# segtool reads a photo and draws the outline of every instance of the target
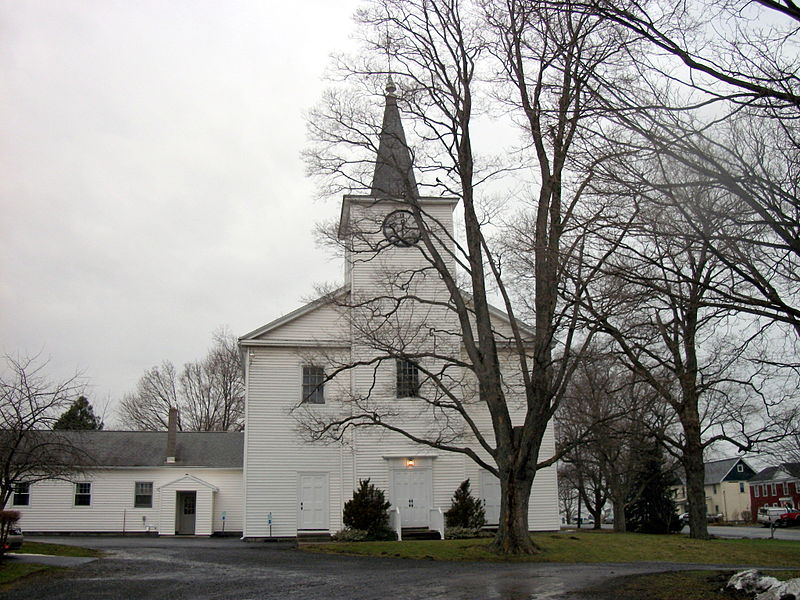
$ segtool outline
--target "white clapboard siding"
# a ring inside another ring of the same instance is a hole
[[[328,482],[330,532],[340,528],[343,502],[350,498],[360,479],[368,479],[392,498],[392,470],[403,468],[430,469],[432,474],[431,506],[445,510],[461,481],[471,477],[476,494],[480,492],[480,468],[465,455],[438,450],[414,442],[406,436],[380,428],[361,428],[345,436],[347,444],[312,442],[304,435],[303,426],[315,421],[346,415],[351,410],[373,410],[385,416],[383,420],[423,439],[443,425],[432,409],[415,399],[397,399],[395,361],[355,367],[325,386],[325,405],[300,405],[302,364],[330,365],[351,361],[367,361],[383,355],[373,334],[407,340],[412,351],[458,356],[462,350],[458,318],[446,305],[451,297],[442,280],[432,271],[419,246],[410,248],[388,247],[382,241],[381,224],[386,213],[402,207],[396,203],[347,196],[343,231],[360,231],[354,238],[355,252],[347,254],[346,287],[355,303],[380,297],[397,298],[400,294],[435,300],[445,306],[403,300],[397,311],[387,318],[375,315],[368,307],[345,314],[330,306],[311,305],[242,343],[247,349],[247,406],[245,436],[245,537],[290,536],[298,535],[299,479],[303,474],[325,476]],[[531,529],[550,530],[559,528],[554,467],[539,472],[532,493],[530,516]],[[438,225],[452,232],[453,201],[421,199],[421,203]],[[514,388],[513,361],[508,362],[508,386],[513,405],[511,411],[515,424],[524,418],[524,405]],[[474,417],[491,443],[492,427],[485,405],[473,404]],[[466,399],[474,395],[474,383],[454,375],[453,390]],[[364,396],[369,389],[368,405],[355,409],[346,401],[352,396]],[[463,440],[483,456],[487,455],[467,430]],[[548,431],[541,453],[553,452],[552,431]],[[498,328],[508,327],[499,311],[495,316]],[[369,251],[380,244],[384,249],[376,256]],[[407,458],[414,458],[415,467],[406,467]],[[339,348],[332,348],[332,340],[340,340]],[[327,342],[314,349],[314,341]]]
[[[330,529],[341,529],[341,501],[343,490],[349,494],[349,483],[345,485],[342,478],[347,469],[342,465],[349,460],[347,451],[338,445],[313,444],[304,439],[298,429],[298,422],[291,412],[301,401],[302,366],[307,361],[307,351],[302,349],[258,347],[251,350],[248,368],[247,422],[245,431],[246,461],[245,467],[246,511],[245,537],[293,536],[297,533],[299,473],[328,473]],[[309,410],[324,412],[331,408],[331,402],[310,406]],[[330,382],[325,389],[326,396],[335,394],[336,385]],[[313,362],[323,364],[324,354]],[[270,533],[268,520],[270,513],[273,527]]]
[[[187,474],[207,482],[218,488],[213,500],[213,532],[222,532],[221,512],[226,512],[225,530],[229,532],[242,531],[242,471],[238,469],[164,468],[113,468],[88,470],[75,480],[91,483],[91,506],[74,506],[75,484],[67,481],[45,481],[30,485],[30,502],[28,506],[7,506],[21,512],[20,525],[25,532],[139,532],[154,531],[168,535],[174,534],[175,512],[161,513],[159,488]],[[134,508],[134,490],[136,481],[153,483],[153,508]],[[211,530],[197,534],[212,534]],[[206,511],[211,512],[212,507],[208,506]]]

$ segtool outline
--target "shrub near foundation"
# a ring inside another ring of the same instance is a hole
[[[485,512],[480,500],[472,496],[470,488],[470,480],[468,479],[461,483],[459,487],[455,492],[452,498],[450,507],[445,515],[446,524],[448,528],[458,528],[462,530],[470,530],[479,531],[485,524]]]
[[[371,484],[369,479],[359,480],[359,488],[354,491],[353,498],[345,503],[343,511],[343,521],[346,529],[338,533],[359,537],[357,533],[347,534],[343,532],[348,530],[352,532],[359,531],[366,532],[368,540],[394,540],[397,536],[390,530],[388,511],[390,504],[385,498],[384,492]]]
[[[349,528],[347,527],[338,531],[331,536],[333,541],[344,542],[355,542],[368,541],[370,538],[368,532],[363,530]]]

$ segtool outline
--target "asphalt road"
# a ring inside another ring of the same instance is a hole
[[[60,574],[35,577],[4,593],[2,597],[11,600],[70,599],[191,599],[382,600],[390,599],[509,600],[583,599],[580,590],[617,576],[691,568],[698,566],[657,563],[640,563],[605,565],[456,563],[379,558],[347,557],[306,553],[287,545],[242,542],[237,539],[135,538],[104,537],[76,538],[40,539],[97,548],[107,551],[106,557],[64,571]]]
[[[709,525],[709,533],[720,538],[740,538],[761,539],[770,538],[770,528],[755,526],[725,526]],[[800,527],[794,527],[792,528],[776,528],[774,531],[774,539],[800,541]],[[613,525],[603,524],[602,529],[612,529]],[[689,527],[687,526],[682,531],[682,533],[689,534]],[[587,530],[592,528],[585,526],[581,529]],[[562,525],[562,530],[566,527]],[[572,528],[575,526],[565,526]]]
[[[717,537],[730,538],[748,538],[757,539],[770,538],[770,528],[760,527],[743,527],[713,526],[709,525],[709,533]],[[800,541],[800,528],[795,527],[791,528],[776,528],[774,531],[774,539],[787,540]],[[688,526],[683,532],[688,533]]]

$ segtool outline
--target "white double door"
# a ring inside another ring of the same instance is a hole
[[[429,511],[432,506],[432,470],[424,468],[409,468],[405,469],[392,469],[392,504],[400,510],[402,527],[429,527]]]
[[[298,473],[298,480],[298,530],[315,531],[328,531],[330,527],[329,517],[328,473]]]

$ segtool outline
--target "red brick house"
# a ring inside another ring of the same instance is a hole
[[[800,507],[800,463],[783,463],[778,466],[768,467],[759,472],[749,483],[752,515],[756,515],[759,508],[763,506],[781,506]]]

